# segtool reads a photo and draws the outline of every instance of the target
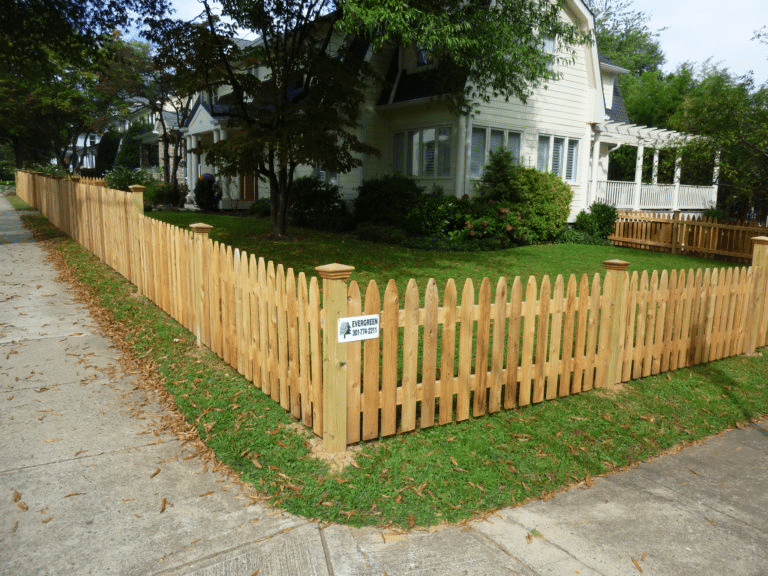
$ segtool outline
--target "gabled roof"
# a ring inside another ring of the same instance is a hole
[[[598,58],[601,70],[615,74],[626,74],[631,72],[627,69],[620,66],[615,63],[609,58],[598,51]]]
[[[620,123],[630,123],[630,121],[623,96],[615,78],[613,83],[612,108],[605,107],[605,115],[610,121]],[[615,76],[629,73],[630,71],[616,64],[598,51],[598,57],[601,73],[602,74],[606,73]]]

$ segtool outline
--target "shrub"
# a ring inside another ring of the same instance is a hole
[[[389,175],[377,179],[364,181],[358,190],[358,195],[354,204],[355,221],[359,224],[365,222],[388,226],[405,227],[405,216],[418,202],[422,194],[422,190],[413,179],[395,175]]]
[[[155,171],[142,169],[140,170],[132,170],[122,166],[117,166],[111,171],[103,175],[107,185],[110,189],[129,191],[129,186],[134,185],[141,185],[146,187],[145,198],[147,194],[152,195],[155,189],[161,185],[158,179],[159,174]]]
[[[220,187],[216,181],[214,175],[210,174],[203,174],[198,179],[195,185],[194,195],[196,204],[202,211],[218,211],[219,207],[219,202],[222,197],[222,192]]]
[[[268,198],[263,198],[255,201],[251,206],[249,210],[250,214],[255,216],[264,218],[269,217],[271,210],[270,202]]]
[[[520,176],[521,167],[517,165],[517,159],[511,151],[504,148],[490,152],[488,163],[485,168],[481,179],[478,183],[476,190],[480,196],[491,200],[517,203],[521,201],[524,195],[523,182]]]
[[[540,172],[533,168],[517,167],[522,183],[522,198],[518,206],[521,219],[521,226],[523,230],[519,236],[524,237],[530,243],[539,243],[549,241],[555,238],[562,228],[568,217],[573,196],[571,188],[558,177],[552,174]]]
[[[410,208],[404,220],[404,226],[409,235],[418,237],[437,238],[448,238],[450,233],[459,230],[463,227],[468,204],[468,198],[457,199],[451,196],[445,196],[441,188],[434,188],[430,193],[419,195],[415,205]]]
[[[507,208],[517,217],[518,223],[509,220],[509,213],[503,214],[504,218],[499,223],[512,238],[525,243],[539,243],[553,240],[561,230],[568,217],[573,196],[571,188],[557,176],[514,164],[515,159],[509,151],[503,149],[490,153],[490,159],[477,188],[481,201],[496,202]]]
[[[339,232],[351,229],[353,223],[348,212],[346,205],[342,199],[338,186],[322,181],[315,176],[296,178],[289,191],[290,204],[289,213],[292,224],[326,231]]]
[[[607,204],[598,202],[593,204],[590,208],[589,212],[582,210],[577,216],[574,226],[576,230],[597,238],[606,239],[613,232],[618,214],[617,210],[614,206]]]

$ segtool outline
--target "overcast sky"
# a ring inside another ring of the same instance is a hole
[[[691,62],[699,66],[710,57],[713,63],[728,68],[732,73],[740,75],[752,70],[758,85],[768,82],[768,45],[751,40],[755,31],[768,23],[768,0],[633,0],[633,8],[651,15],[649,26],[653,31],[665,28],[660,37],[660,43],[666,57],[665,72],[674,71],[682,62]],[[192,18],[202,11],[201,4],[196,0],[173,0],[180,18]]]

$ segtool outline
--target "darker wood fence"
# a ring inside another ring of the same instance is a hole
[[[748,264],[752,259],[752,237],[766,235],[766,226],[753,222],[730,221],[722,222],[715,219],[682,214],[678,211],[671,213],[660,213],[629,211],[619,211],[614,231],[608,238],[613,245],[718,259]]]

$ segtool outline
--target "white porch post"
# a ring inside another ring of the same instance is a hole
[[[186,199],[189,204],[194,204],[194,192],[198,174],[198,161],[197,152],[193,150],[197,144],[197,137],[193,135],[187,137],[187,178],[189,191]]]
[[[673,196],[672,205],[672,210],[674,211],[679,209],[679,195],[680,187],[681,167],[681,163],[682,157],[680,151],[678,151],[675,159],[674,180]]]
[[[595,133],[595,138],[592,151],[591,170],[591,182],[587,189],[587,193],[585,199],[585,204],[584,208],[588,209],[594,202],[597,194],[598,178],[600,172],[600,168],[599,164],[600,160],[601,133],[598,129]]]
[[[659,157],[659,150],[656,148],[654,148],[653,164],[652,175],[652,184],[658,184],[658,179]]]
[[[644,151],[644,144],[640,143],[637,147],[637,151],[634,184],[634,192],[632,205],[634,211],[639,211],[641,203],[642,177],[642,171]]]
[[[719,184],[720,158],[720,151],[715,155],[712,182],[712,193],[711,200],[713,208],[717,203],[718,192]]]
[[[458,146],[457,153],[457,159],[455,181],[455,191],[454,196],[460,198],[463,194],[465,189],[466,181],[467,149],[467,136],[466,132],[467,118],[463,115],[458,117],[458,129],[457,142]]]

